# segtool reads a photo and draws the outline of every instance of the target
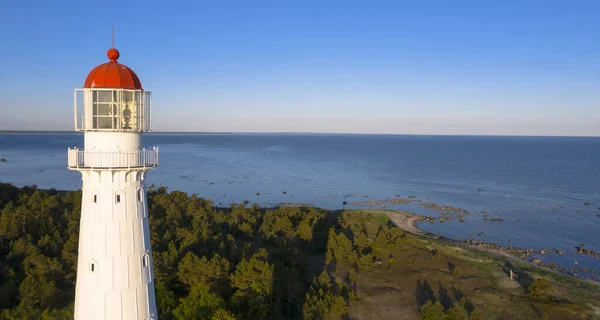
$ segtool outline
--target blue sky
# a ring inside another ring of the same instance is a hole
[[[294,132],[551,135],[600,135],[600,1],[433,0],[413,1],[198,1],[33,1],[21,0],[3,2],[0,12],[0,129],[71,130],[73,125],[73,88],[81,87],[90,69],[108,60],[105,54],[111,43],[111,23],[116,25],[115,45],[121,52],[120,61],[135,70],[147,90],[153,91],[154,131]]]

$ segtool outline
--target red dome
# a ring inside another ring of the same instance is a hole
[[[125,89],[142,90],[143,88],[139,79],[135,72],[125,65],[118,63],[117,60],[120,55],[119,50],[112,48],[108,50],[107,55],[110,60],[109,62],[99,65],[92,70],[87,77],[83,88],[114,88]]]

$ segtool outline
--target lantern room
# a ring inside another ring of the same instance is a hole
[[[112,48],[106,53],[110,61],[94,68],[87,77],[83,88],[75,89],[74,97],[75,119],[75,130],[80,131],[141,132],[151,131],[151,92],[144,90],[138,77],[133,70],[117,61],[120,55],[118,49]]]

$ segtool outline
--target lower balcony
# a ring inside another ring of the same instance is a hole
[[[136,150],[131,152],[113,152],[89,151],[76,148],[68,148],[68,169],[118,169],[141,168],[152,168],[158,166],[158,148],[155,147],[151,149]]]

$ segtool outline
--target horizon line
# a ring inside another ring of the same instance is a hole
[[[600,135],[595,136],[591,135],[548,135],[526,134],[471,134],[467,133],[461,134],[449,134],[427,133],[364,133],[356,132],[352,133],[346,132],[268,132],[235,132],[201,131],[151,131],[146,134],[201,134],[224,135],[233,135],[237,134],[252,135],[250,134],[295,135],[309,134],[320,135],[393,135],[416,136],[460,136],[483,137],[535,137],[580,138],[600,138]],[[40,134],[47,133],[81,133],[73,130],[0,130],[0,134],[13,133]]]

